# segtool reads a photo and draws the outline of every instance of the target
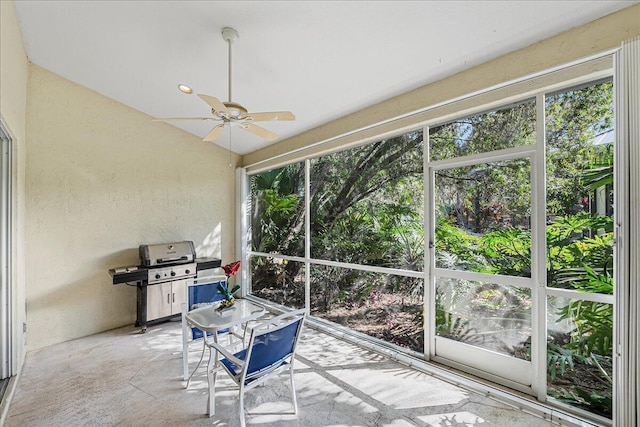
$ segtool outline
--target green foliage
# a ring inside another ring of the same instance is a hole
[[[436,309],[436,335],[473,345],[481,345],[483,341],[483,336],[478,334],[476,329],[470,327],[470,321],[466,320],[454,315],[453,313],[446,311],[440,307]]]
[[[303,164],[293,164],[282,168],[273,170],[256,175],[251,178],[251,190],[252,216],[251,225],[253,250],[263,252],[283,253],[294,255],[303,255],[303,234],[301,233],[304,208]]]
[[[562,402],[583,407],[588,410],[597,414],[610,418],[612,413],[612,400],[610,396],[599,392],[596,390],[588,391],[582,388],[573,385],[569,390],[563,388],[558,392],[552,393],[552,396]]]
[[[585,292],[613,293],[612,269],[613,239],[613,219],[609,217],[592,216],[585,213],[576,215],[555,218],[547,227],[548,267],[547,279],[550,286],[573,289]]]
[[[548,267],[547,278],[549,286],[576,290],[589,293],[613,294],[612,247],[613,238],[611,217],[601,217],[583,213],[553,218],[547,226]],[[600,364],[611,365],[613,322],[613,305],[576,299],[570,300],[557,309],[557,322],[568,321],[574,326],[569,332],[566,343],[548,342],[547,365],[552,383],[561,377],[576,376],[576,365],[596,367],[592,381],[610,381],[610,372]],[[437,266],[462,268],[472,271],[516,275],[525,275],[530,272],[530,262],[531,238],[528,232],[508,227],[478,236],[443,220],[438,223],[436,235]],[[604,416],[610,416],[611,397],[600,389],[610,390],[610,384],[597,389],[588,389],[574,385],[569,388],[549,389],[552,395],[560,396],[560,400],[585,407]],[[436,334],[480,346],[480,337],[468,322],[442,309],[441,301],[436,301]],[[477,304],[491,304],[491,294],[478,294],[474,298]]]
[[[611,355],[613,339],[613,308],[612,304],[594,302],[579,300],[572,300],[558,310],[559,317],[559,321],[567,319],[572,321],[575,326],[570,332],[571,340],[565,347],[572,350],[576,354],[586,356],[590,356],[595,350],[601,355]]]
[[[423,138],[420,130],[312,159],[310,175],[311,236],[304,236],[304,163],[298,163],[252,176],[252,242],[254,251],[304,256],[304,237],[310,238],[312,258],[415,271],[424,270]],[[589,293],[613,295],[613,221],[611,216],[599,216],[592,201],[595,192],[610,198],[613,175],[613,148],[607,139],[613,129],[612,82],[603,82],[547,96],[545,104],[546,135],[547,286]],[[517,159],[436,171],[435,178],[437,220],[435,241],[436,267],[531,278],[531,159]],[[535,102],[528,101],[497,111],[491,111],[429,128],[430,160],[446,159],[536,143]],[[607,378],[612,352],[612,305],[573,299],[558,307],[553,319],[573,325],[561,340],[548,343],[547,364],[551,381],[563,380],[587,365],[601,378]],[[312,266],[312,309],[325,312],[338,303],[342,308],[371,302],[377,291],[415,297],[424,294],[423,280],[324,266]],[[302,263],[263,259],[252,263],[253,289],[276,288],[292,293],[287,297],[304,302],[304,287],[294,281],[301,276]],[[436,303],[437,334],[476,344],[482,339],[464,318],[445,311],[439,299]],[[611,399],[601,392],[576,385],[567,390],[553,391],[560,399],[587,407],[605,415],[610,414]],[[474,305],[490,311],[505,297],[525,301],[529,295],[517,295],[517,290],[505,295],[494,289],[483,289],[475,295]],[[416,316],[416,329],[421,331],[422,313]],[[460,294],[469,290],[460,285]],[[517,319],[516,312],[507,315]]]
[[[613,130],[613,84],[609,81],[560,93],[547,97],[545,106],[547,153],[547,208],[550,213],[563,216],[577,213],[577,198],[587,196],[588,185],[583,178],[585,169],[593,169],[592,162],[603,147],[592,144],[596,138]]]
[[[483,273],[522,276],[527,277],[531,275],[531,237],[529,232],[511,227],[507,227],[495,230],[480,236],[469,233],[460,228],[450,224],[442,218],[438,223],[436,229],[436,266],[443,268],[454,268]]]
[[[369,265],[382,265],[388,262],[386,258],[394,241],[387,238],[389,232],[384,223],[380,218],[373,216],[367,204],[360,204],[349,208],[341,215],[335,219],[331,231],[326,231],[313,240],[316,251],[331,254],[328,259],[336,259],[346,262]]]
[[[430,134],[430,159],[437,160],[451,158],[492,151],[520,145],[527,145],[535,143],[535,105],[533,101],[528,101],[503,109],[489,112],[457,120],[431,129]]]
[[[436,252],[438,256],[436,262],[436,266],[443,268],[451,268],[455,266],[472,271],[481,272],[490,272],[489,267],[485,259],[481,257],[480,244],[480,238],[472,235],[466,232],[462,229],[451,224],[442,217],[437,224],[435,233],[436,237]]]
[[[547,359],[548,373],[552,380],[555,380],[558,376],[558,369],[560,375],[565,375],[567,372],[567,368],[573,371],[575,367],[573,359],[573,354],[571,349],[565,348],[552,342],[547,342]]]
[[[493,272],[498,274],[529,277],[531,276],[531,234],[522,230],[511,227],[506,227],[501,229],[493,231],[482,236],[480,243],[480,247],[491,265]]]
[[[335,303],[345,303],[358,304],[368,299],[375,288],[379,287],[385,283],[381,281],[379,276],[374,273],[328,266],[313,266],[311,273],[313,280],[313,285],[312,306],[317,309],[324,310],[330,310]]]
[[[582,183],[588,190],[595,190],[601,187],[613,184],[614,173],[613,168],[613,144],[608,144],[605,146],[600,146],[598,150],[594,150],[594,153],[588,166],[588,170],[582,175]]]
[[[548,249],[549,253],[548,276],[548,286],[573,289],[583,292],[613,294],[613,284],[611,264],[612,252],[612,233],[605,233],[591,237],[584,231],[610,229],[611,217],[591,217],[587,213],[568,217],[558,217],[547,226]],[[456,267],[478,272],[487,272],[504,275],[530,275],[531,239],[529,233],[512,228],[505,228],[478,237],[443,221],[438,224],[436,245],[439,266],[446,268],[447,260]],[[595,349],[601,354],[611,353],[613,316],[611,304],[573,300],[560,309],[558,321],[569,320],[575,322],[570,348],[575,352],[588,355]]]
[[[435,198],[438,223],[443,216],[450,223],[469,231],[479,234],[506,227],[527,228],[530,220],[531,194],[531,186],[530,181],[531,167],[529,159],[517,159],[506,161],[499,161],[449,169],[435,172]]]
[[[412,245],[416,241],[424,242],[421,223],[422,213],[422,132],[410,132],[398,137],[317,158],[312,162],[311,205],[311,245],[312,257],[372,265],[389,266],[394,260],[393,254],[405,254],[406,244]],[[414,263],[422,253],[408,253],[408,263]],[[404,231],[404,238],[396,238],[395,231]]]

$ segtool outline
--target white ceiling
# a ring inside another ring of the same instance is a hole
[[[222,27],[234,27],[241,37],[233,44],[233,98],[252,112],[290,110],[296,114],[296,122],[268,122],[263,125],[284,139],[370,105],[434,81],[632,5],[638,1],[88,1],[37,1],[15,0],[29,60],[36,64],[154,117],[207,116],[210,108],[194,95],[185,95],[177,90],[177,83],[188,84],[195,91],[227,100],[227,46],[220,34]],[[266,146],[267,142],[237,128],[232,128],[232,149],[241,155]],[[201,137],[207,134],[214,122],[180,122],[179,127]],[[216,143],[229,148],[229,138],[226,132]]]

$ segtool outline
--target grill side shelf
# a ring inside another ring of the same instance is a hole
[[[197,263],[196,270],[197,271],[205,270],[210,269],[217,268],[221,266],[221,260],[216,258],[198,258],[194,261]]]
[[[130,282],[135,282],[147,280],[148,272],[147,268],[139,268],[135,271],[115,272],[119,269],[109,269],[109,273],[112,277],[114,285],[119,284]]]

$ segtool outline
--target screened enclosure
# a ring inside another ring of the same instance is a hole
[[[307,308],[313,317],[369,337],[373,342],[424,360],[434,360],[533,395],[542,400],[606,418],[612,417],[613,374],[614,264],[613,223],[616,196],[613,159],[616,151],[613,80],[609,77],[556,86],[510,102],[440,121],[436,120],[398,134],[247,175],[247,255],[249,262],[249,294],[288,308]]]

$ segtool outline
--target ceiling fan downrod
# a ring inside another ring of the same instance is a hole
[[[232,101],[232,42],[240,37],[238,33],[235,29],[228,27],[222,28],[222,37],[228,44],[228,102],[231,103]]]

